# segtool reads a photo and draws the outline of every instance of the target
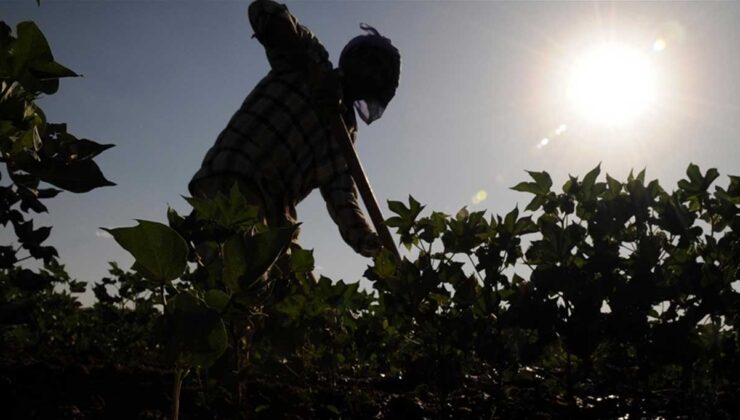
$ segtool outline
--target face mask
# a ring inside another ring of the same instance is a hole
[[[366,124],[370,125],[374,121],[381,117],[385,109],[386,105],[376,100],[358,100],[354,102],[354,107],[357,111],[360,117]]]

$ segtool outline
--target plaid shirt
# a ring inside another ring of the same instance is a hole
[[[313,190],[319,188],[332,218],[339,228],[342,238],[356,251],[361,253],[363,240],[372,232],[357,201],[356,187],[340,150],[328,127],[320,119],[311,100],[311,90],[304,70],[294,68],[291,52],[265,47],[271,70],[250,93],[206,155],[200,169],[191,180],[189,187],[191,193],[198,181],[216,178],[236,178],[256,187],[262,195],[268,211],[276,208],[282,210],[289,221],[295,213],[295,206]],[[257,0],[249,6],[249,18],[258,39],[270,19],[290,19],[297,28],[301,42],[305,50],[301,53],[327,70],[333,69],[326,50],[308,29],[300,25],[284,6],[268,0]],[[344,115],[353,143],[356,137],[356,122],[353,109],[349,108]]]

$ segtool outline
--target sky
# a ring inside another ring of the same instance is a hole
[[[671,191],[692,161],[702,168],[716,167],[722,175],[740,175],[740,46],[740,2],[621,2],[365,1],[289,1],[289,10],[318,36],[335,62],[345,42],[360,33],[359,23],[367,22],[393,41],[402,54],[402,76],[397,94],[380,121],[359,127],[358,151],[377,198],[388,218],[386,199],[405,200],[410,193],[430,210],[453,213],[462,207],[502,214],[529,201],[528,196],[508,188],[528,178],[525,170],[548,171],[559,188],[570,174],[581,176],[601,162],[602,171],[623,180],[631,169],[647,168],[647,175]],[[46,35],[57,60],[85,77],[63,80],[58,94],[39,100],[50,122],[66,122],[74,135],[117,145],[95,159],[107,177],[118,185],[80,195],[65,193],[46,201],[50,214],[37,217],[36,226],[53,225],[48,244],[56,246],[69,272],[79,280],[94,282],[107,274],[108,260],[128,268],[133,259],[98,227],[132,226],[135,219],[165,221],[167,205],[186,215],[191,210],[182,197],[204,155],[251,89],[270,70],[262,48],[252,36],[246,13],[248,1],[43,1],[40,8],[31,0],[1,1],[0,18],[13,28],[18,21],[34,20]],[[370,260],[355,254],[341,239],[317,190],[298,206],[302,246],[314,249],[318,273],[336,280],[359,281]],[[606,108],[613,119],[597,112]],[[635,56],[635,64],[620,68]],[[608,108],[619,102],[624,109]]]

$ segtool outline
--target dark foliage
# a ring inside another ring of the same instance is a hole
[[[137,261],[129,272],[112,263],[109,276],[92,286],[98,303],[83,308],[71,294],[83,291],[85,284],[69,279],[53,248],[43,245],[52,228],[35,227],[28,214],[46,211],[40,200],[53,197],[60,190],[38,187],[42,181],[76,193],[109,184],[91,159],[108,147],[70,136],[63,125],[48,124],[33,99],[56,91],[59,78],[76,75],[54,61],[39,29],[29,22],[18,25],[15,38],[6,24],[0,25],[0,151],[12,184],[0,188],[0,223],[13,225],[18,244],[0,247],[0,394],[11,397],[10,418],[166,418],[180,411],[182,418],[554,418],[662,418],[733,419],[740,413],[740,359],[739,355],[740,177],[731,176],[725,185],[712,187],[720,174],[691,165],[673,193],[639,173],[623,182],[606,175],[602,180],[599,166],[580,179],[571,176],[558,192],[546,172],[529,172],[531,179],[512,188],[533,195],[523,214],[517,208],[500,217],[463,209],[453,216],[437,212],[426,214],[418,201],[388,202],[394,216],[387,220],[414,257],[397,262],[388,251],[380,254],[364,274],[375,286],[369,293],[343,281],[312,280],[313,255],[304,249],[285,254],[294,228],[267,229],[237,190],[212,200],[189,199],[195,213],[185,218],[169,210],[168,225],[147,221],[108,231]],[[24,259],[41,259],[45,268],[34,271],[19,264]]]

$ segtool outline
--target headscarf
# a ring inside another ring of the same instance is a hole
[[[367,72],[360,76],[363,83],[371,83],[378,91],[374,97],[355,100],[353,105],[362,120],[368,125],[381,117],[390,100],[394,97],[399,82],[400,72],[400,54],[388,38],[384,37],[374,28],[363,23],[359,27],[367,33],[360,35],[349,41],[340,54],[339,64],[340,68],[346,67],[347,63],[351,61],[362,63]]]

